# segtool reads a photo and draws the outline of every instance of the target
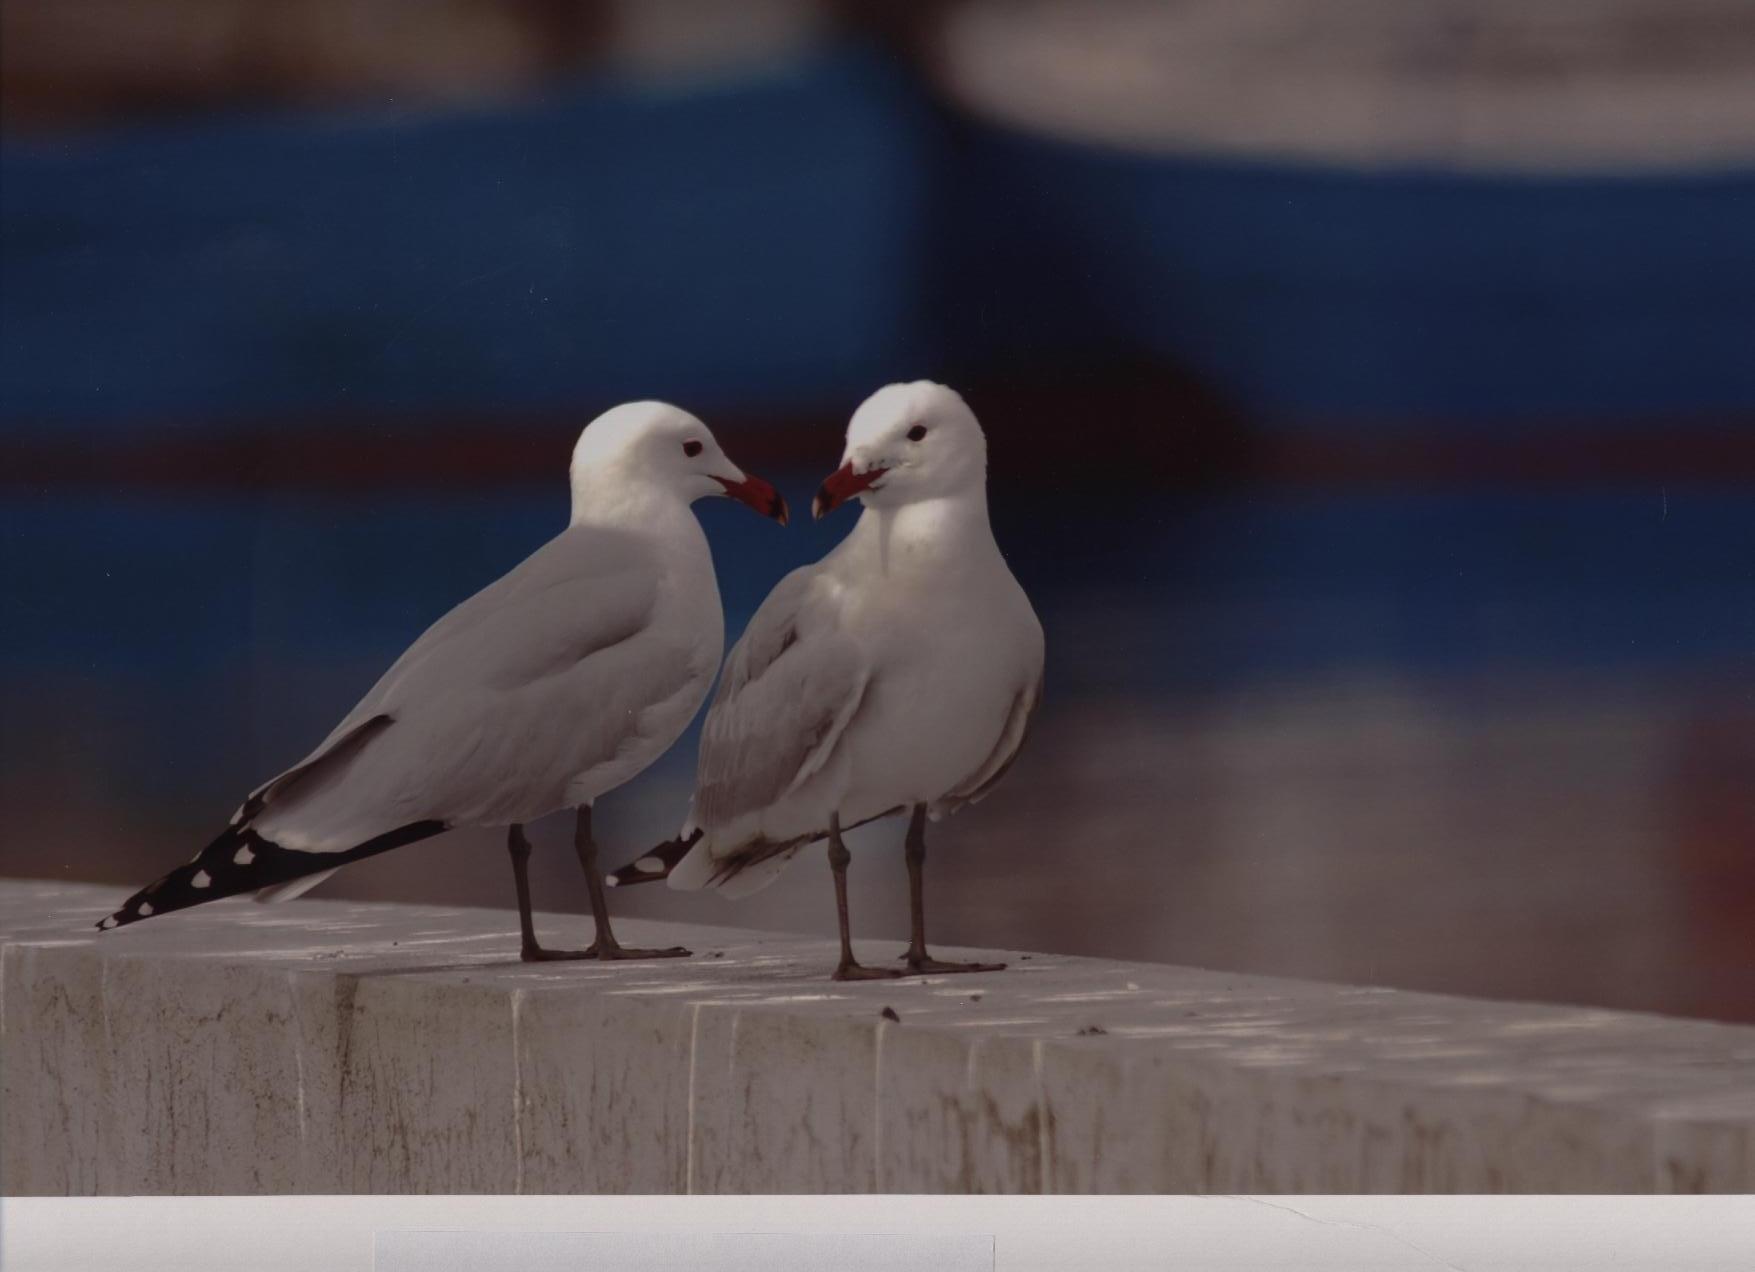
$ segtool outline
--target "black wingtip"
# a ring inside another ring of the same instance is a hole
[[[697,829],[687,837],[666,841],[630,863],[607,876],[605,882],[611,887],[622,887],[662,881],[667,878],[675,867],[701,838],[702,831]]]
[[[265,838],[249,826],[230,825],[191,862],[172,870],[130,897],[121,908],[95,926],[101,931],[109,931],[158,915],[284,883],[439,834],[449,828],[442,821],[431,820],[412,823],[365,842],[349,850],[337,852],[307,852],[287,849]]]
[[[251,890],[259,872],[252,868],[271,851],[280,851],[250,828],[233,823],[223,831],[189,863],[173,869],[132,895],[119,909],[96,925],[100,931],[111,931],[148,918]]]

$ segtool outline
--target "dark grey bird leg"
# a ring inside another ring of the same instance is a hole
[[[591,949],[597,958],[607,961],[687,957],[691,951],[679,946],[662,949],[641,949],[621,947],[616,940],[611,927],[602,875],[597,862],[597,849],[591,827],[592,810],[588,804],[577,809],[575,847],[585,875],[596,929],[596,938]]]
[[[925,837],[926,805],[917,803],[913,808],[905,840],[905,854],[909,876],[911,921],[911,941],[905,956],[910,974],[971,973],[1005,970],[1005,963],[948,962],[931,958],[927,951],[925,934],[923,873],[926,851]]]
[[[521,959],[526,962],[570,960],[596,957],[596,946],[581,951],[565,950],[551,950],[540,946],[535,933],[527,864],[532,850],[520,824],[512,824],[508,832],[508,849],[514,872],[522,938]]]
[[[828,841],[828,860],[833,873],[840,938],[840,961],[833,975],[835,981],[888,979],[900,976],[902,972],[879,968],[868,968],[858,963],[854,957],[851,944],[846,882],[846,872],[852,856],[842,840],[838,814],[831,814]]]

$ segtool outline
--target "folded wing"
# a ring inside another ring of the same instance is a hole
[[[503,813],[559,807],[569,782],[592,765],[613,763],[639,729],[641,712],[688,681],[688,650],[652,631],[658,577],[636,539],[612,532],[576,526],[545,545],[510,573],[456,607],[421,635],[311,755],[251,793],[223,833],[191,861],[140,891],[106,924],[113,925],[260,888],[294,896],[306,878],[459,824],[496,821]]]
[[[838,745],[870,687],[870,667],[861,649],[831,621],[837,598],[813,568],[788,575],[771,593],[730,655],[704,727],[690,831],[700,829],[704,837],[669,875],[671,887],[686,888],[725,884],[757,864],[787,855],[809,836],[773,831],[787,824],[785,801],[833,760]]]

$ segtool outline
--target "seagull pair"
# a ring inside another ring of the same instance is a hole
[[[689,505],[706,495],[727,495],[785,524],[787,506],[772,485],[732,465],[701,420],[661,402],[617,406],[584,429],[571,458],[571,524],[514,569],[429,627],[310,756],[254,791],[211,845],[135,895],[98,927],[107,929],[245,891],[269,901],[299,895],[349,863],[462,826],[507,826],[525,960],[675,957],[687,951],[626,949],[613,936],[590,815],[595,799],[635,777],[672,746],[704,701],[724,647],[723,615],[706,538]],[[837,980],[896,975],[854,961],[847,922],[845,828],[906,811],[912,930],[906,963],[912,972],[988,971],[997,965],[937,962],[926,951],[922,881],[926,823],[986,794],[1016,756],[1041,691],[1042,628],[994,542],[986,513],[984,436],[962,398],[943,386],[922,382],[880,389],[852,417],[842,464],[816,495],[816,516],[858,497],[866,509],[850,536],[820,562],[791,573],[773,590],[730,655],[703,734],[696,792],[684,834],[611,877],[610,884],[657,880],[739,896],[765,885],[805,846],[827,840],[842,944]],[[597,939],[584,951],[547,949],[534,932],[523,824],[561,808],[576,809],[575,846],[588,886]]]

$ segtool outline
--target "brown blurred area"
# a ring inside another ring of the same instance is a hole
[[[1471,165],[1635,158],[1657,164],[1755,153],[1755,7],[1738,0],[1254,0],[920,0],[431,0],[0,0],[0,107],[11,134],[233,107],[439,104],[503,97],[611,67],[650,74],[698,71],[779,58],[830,37],[852,35],[899,50],[948,97],[975,114],[1034,131],[1153,150],[1218,148],[1381,161],[1438,157]]]
[[[836,7],[807,0],[405,0],[60,0],[0,0],[0,105],[8,132],[31,132],[229,107],[345,105],[364,101],[414,105],[493,98],[605,67],[671,71],[776,56],[815,34],[834,20]]]

